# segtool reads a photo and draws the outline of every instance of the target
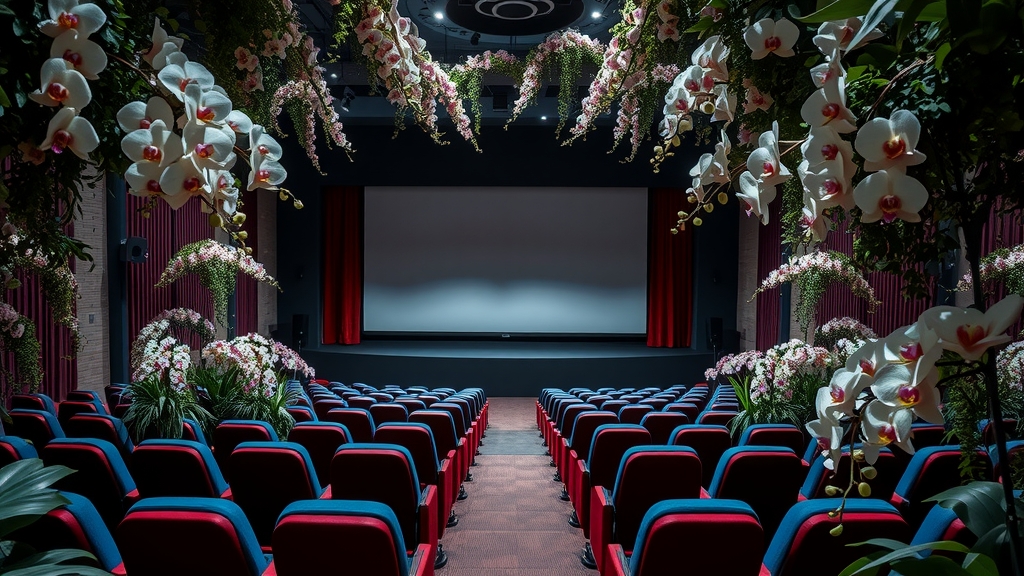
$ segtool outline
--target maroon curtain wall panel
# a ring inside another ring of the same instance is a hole
[[[773,270],[777,269],[782,263],[781,228],[781,200],[769,205],[769,225],[759,227],[758,246],[757,280],[758,284]],[[765,350],[778,344],[781,313],[781,293],[779,287],[758,294],[755,301],[757,308],[757,322],[756,345],[759,350]]]
[[[236,284],[236,315],[235,320],[236,334],[242,335],[259,331],[258,316],[258,281],[248,276],[239,274]],[[257,192],[251,192],[245,196],[243,211],[248,217],[242,227],[247,233],[246,245],[252,248],[253,255],[259,261],[259,254]]]
[[[323,189],[323,280],[322,343],[327,344],[359,344],[361,339],[362,291],[362,211],[363,189],[359,187],[331,187]]]
[[[674,235],[669,232],[676,225],[678,211],[690,208],[684,188],[655,188],[650,191],[649,198],[648,304],[647,345],[651,347],[681,348],[690,346],[691,342],[693,308],[693,243],[692,226],[685,231]]]

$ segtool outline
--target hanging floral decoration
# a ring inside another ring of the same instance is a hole
[[[9,304],[0,302],[0,348],[5,352],[13,354],[13,365],[9,368],[5,366],[0,367],[0,374],[4,381],[3,391],[6,392],[0,400],[7,402],[9,394],[19,392],[24,389],[31,393],[38,390],[43,374],[40,363],[41,347],[36,337],[36,328],[32,320],[20,314]]]
[[[140,371],[146,363],[146,358],[156,353],[157,347],[168,337],[172,336],[172,332],[180,333],[190,333],[198,335],[202,342],[212,341],[216,336],[214,325],[197,312],[188,308],[175,308],[162,311],[142,328],[132,344],[130,351],[132,373],[139,377],[133,376],[132,381],[140,382],[153,371],[146,368],[147,372]],[[157,345],[152,350],[148,350],[153,343]],[[182,373],[189,367],[183,364]]]
[[[492,51],[488,50],[479,55],[468,57],[465,62],[452,67],[449,74],[459,91],[459,97],[470,102],[470,113],[472,117],[474,130],[479,134],[482,112],[481,96],[483,84],[483,74],[487,72],[499,74],[515,78],[522,77],[524,66],[517,57],[504,50]],[[518,112],[512,111],[513,118],[517,116]],[[524,86],[520,88],[521,94],[526,90]]]
[[[987,290],[991,289],[993,284],[1001,282],[1009,293],[1024,295],[1024,244],[1009,248],[997,249],[981,259],[979,267],[982,282]],[[959,282],[956,289],[960,291],[970,291],[973,287],[972,276],[969,272]]]
[[[832,251],[818,251],[796,258],[769,273],[755,292],[751,300],[764,291],[779,287],[785,283],[792,283],[799,288],[799,297],[795,311],[795,316],[800,323],[802,331],[806,333],[809,325],[813,321],[817,304],[830,284],[836,282],[847,285],[855,296],[867,301],[870,312],[874,312],[880,302],[876,297],[873,289],[847,255]]]
[[[242,250],[208,239],[183,246],[170,260],[155,287],[166,287],[187,274],[194,273],[199,276],[200,283],[210,291],[213,298],[216,321],[222,325],[226,324],[228,299],[235,289],[237,275],[241,273],[268,285],[279,288],[277,281],[266,272],[265,268]]]
[[[842,339],[851,342],[865,341],[877,339],[877,334],[869,327],[853,318],[847,317],[834,318],[815,328],[814,335],[814,341],[815,345],[831,350],[835,350]]]

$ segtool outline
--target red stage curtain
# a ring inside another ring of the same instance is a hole
[[[327,344],[359,344],[361,336],[362,294],[362,211],[363,191],[362,187],[330,187],[323,190],[323,250],[324,256],[323,279],[323,320],[322,343]]]
[[[651,347],[689,347],[691,343],[693,292],[693,254],[692,227],[675,235],[669,233],[678,220],[677,213],[690,207],[686,197],[685,189],[673,188],[653,188],[649,195],[648,306],[647,345]]]

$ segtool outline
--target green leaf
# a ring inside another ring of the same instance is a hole
[[[202,20],[195,20],[194,24],[196,28],[199,32],[206,33],[208,28],[206,22]]]
[[[0,4],[0,15],[7,16],[15,16],[15,14],[8,6],[4,4]]]
[[[904,543],[888,539],[873,539],[866,542],[851,544],[851,546],[857,546],[871,544],[894,550],[865,565],[860,568],[859,574],[869,569],[894,563],[899,560],[911,558],[918,558],[918,552],[940,550],[964,553],[971,552],[966,546],[954,541],[944,541],[934,542],[913,546],[908,546]]]
[[[802,22],[811,24],[862,16],[872,8],[873,4],[873,0],[835,0],[835,1],[819,10],[799,19]]]
[[[898,0],[877,0],[864,18],[862,27],[851,41],[848,50],[852,50],[856,48],[865,37],[882,23],[894,10]]]
[[[999,576],[998,568],[993,560],[987,556],[975,553],[971,553],[966,556],[962,567],[974,576]]]
[[[893,570],[898,572],[903,576],[969,576],[970,573],[952,560],[942,556],[933,555],[922,559],[907,559],[892,563]]]
[[[11,107],[11,102],[4,89],[0,85],[0,106],[7,107]]]
[[[1005,511],[1003,505],[1002,486],[994,482],[973,482],[967,485],[955,487],[926,500],[930,502],[938,502],[940,506],[953,510],[969,530],[974,534],[978,536],[985,534],[995,527],[1005,523]]]
[[[709,17],[705,17],[696,22],[693,26],[684,31],[684,33],[690,33],[701,32],[710,28],[713,24],[713,20]]]
[[[856,560],[844,569],[838,576],[851,576],[856,573],[862,576],[875,576],[880,573],[883,568],[879,567],[864,569],[866,565],[883,556],[886,552],[882,551],[877,551]]]
[[[937,0],[913,0],[904,12],[897,29],[896,40],[896,45],[901,46],[903,41],[912,30],[913,32],[919,16],[926,6],[937,2]]]
[[[949,42],[945,42],[936,49],[935,56],[935,66],[937,70],[941,71],[943,66],[944,61],[950,52],[951,50],[951,45]]]

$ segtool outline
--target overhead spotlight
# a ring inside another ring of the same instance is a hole
[[[598,19],[602,17],[602,13],[599,11],[593,11],[591,15],[593,19]]]
[[[340,100],[340,107],[341,111],[345,112],[349,112],[349,108],[356,97],[355,92],[349,87],[345,87],[342,98]]]
[[[444,17],[443,13],[440,11],[436,11],[434,14],[435,19],[440,20],[442,20]]]
[[[475,46],[479,44],[481,38],[481,34],[477,32],[476,32],[471,36],[470,40],[470,44]]]
[[[333,79],[337,79],[338,77],[336,73],[331,73],[330,76]]]

